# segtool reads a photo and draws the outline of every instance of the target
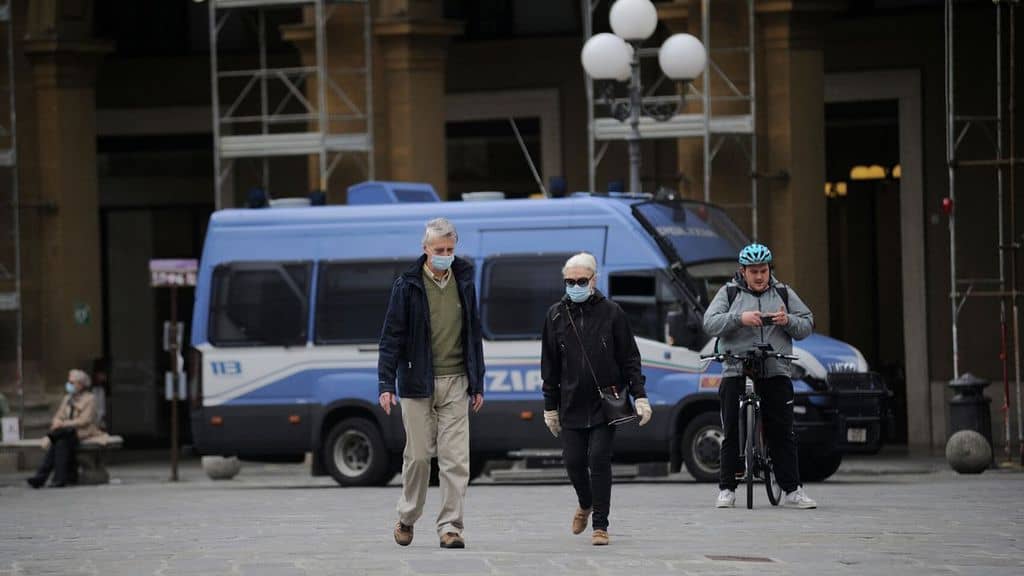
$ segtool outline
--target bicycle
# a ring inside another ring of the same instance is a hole
[[[770,503],[775,507],[781,502],[782,490],[776,479],[771,459],[765,440],[760,405],[760,397],[756,394],[754,382],[765,377],[765,361],[769,359],[780,359],[795,360],[796,356],[774,352],[769,344],[761,344],[742,355],[737,355],[728,351],[707,355],[702,355],[700,359],[716,361],[722,363],[727,359],[742,362],[745,379],[745,390],[739,400],[740,406],[738,422],[739,444],[743,449],[745,466],[743,479],[747,488],[747,509],[753,509],[753,488],[755,482],[764,482]],[[752,435],[747,431],[756,431]]]

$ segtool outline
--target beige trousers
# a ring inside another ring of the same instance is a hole
[[[441,507],[437,520],[438,535],[450,532],[461,534],[463,527],[463,502],[469,479],[469,402],[467,377],[463,375],[435,377],[433,398],[401,398],[401,411],[406,437],[402,473],[403,491],[397,506],[399,520],[404,524],[412,526],[422,515],[430,477],[431,459],[435,454],[438,458],[441,501]]]

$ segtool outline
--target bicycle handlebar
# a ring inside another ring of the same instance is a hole
[[[799,358],[794,355],[788,355],[776,352],[753,349],[748,351],[745,355],[741,356],[728,351],[707,355],[701,355],[700,359],[710,359],[719,362],[724,362],[727,358],[745,363],[767,358],[794,360]]]

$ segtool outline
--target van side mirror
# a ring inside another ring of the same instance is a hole
[[[703,330],[702,319],[696,310],[687,308],[679,311],[671,311],[666,314],[665,325],[665,342],[672,346],[684,347],[693,350],[699,350],[708,339]]]

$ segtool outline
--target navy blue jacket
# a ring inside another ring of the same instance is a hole
[[[380,340],[378,365],[379,393],[396,393],[405,398],[430,398],[434,393],[434,378],[429,307],[422,276],[427,255],[422,255],[414,265],[396,279],[393,285]],[[457,284],[463,312],[462,334],[463,358],[469,385],[468,394],[483,394],[485,365],[483,357],[481,327],[475,292],[473,263],[457,256],[452,265],[453,279]]]

